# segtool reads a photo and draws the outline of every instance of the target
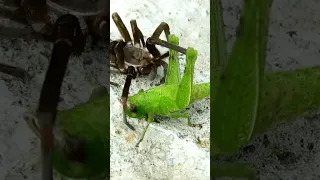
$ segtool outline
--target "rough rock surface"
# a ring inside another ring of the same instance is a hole
[[[210,162],[209,157],[209,118],[210,114],[209,99],[206,99],[192,105],[186,112],[190,114],[194,123],[203,123],[203,129],[188,127],[186,119],[173,119],[169,118],[159,119],[161,123],[152,123],[138,149],[135,146],[143,129],[146,125],[146,121],[139,121],[129,118],[128,120],[136,129],[136,133],[129,129],[122,121],[122,108],[121,104],[118,100],[121,96],[125,75],[111,74],[111,81],[116,82],[122,85],[121,87],[117,87],[111,86],[111,147],[111,179],[115,180],[141,179],[139,180],[155,179],[159,180],[166,179],[182,179],[186,180],[197,179],[209,179]],[[140,1],[136,3],[128,0],[124,1],[111,0],[111,13],[116,12],[119,14],[131,34],[130,19],[136,19],[139,27],[146,38],[151,36],[156,27],[163,21],[169,24],[171,32],[179,37],[181,46],[185,47],[192,46],[198,50],[198,59],[196,63],[194,83],[210,82],[210,65],[209,56],[210,52],[209,45],[210,32],[209,1],[202,0],[191,2],[171,1],[167,0],[153,1]],[[135,94],[141,89],[147,90],[158,85],[163,74],[162,68],[159,68],[157,77],[153,80],[148,77],[138,77],[133,82],[130,91],[131,94]],[[110,16],[111,28],[111,40],[122,38]],[[181,73],[183,73],[185,62],[185,57],[181,55],[180,61],[181,67]],[[161,48],[162,53],[168,50]],[[161,38],[165,39],[164,32]]]

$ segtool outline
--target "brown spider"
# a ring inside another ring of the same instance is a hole
[[[127,68],[131,66],[134,68],[136,75],[149,75],[153,70],[155,76],[157,67],[162,66],[164,69],[164,75],[166,75],[167,69],[167,64],[163,59],[169,56],[169,51],[161,55],[159,51],[155,45],[159,45],[167,48],[172,49],[185,54],[185,49],[178,46],[173,45],[165,41],[158,39],[163,31],[167,38],[170,33],[169,25],[165,22],[162,22],[156,29],[152,35],[145,41],[142,33],[140,29],[138,28],[136,20],[131,20],[130,22],[133,35],[133,41],[131,38],[128,31],[119,15],[116,12],[111,15],[116,25],[124,40],[120,39],[121,40],[110,41],[110,46],[109,50],[110,58],[110,66],[118,69],[122,73],[128,74]],[[162,83],[164,81],[165,77],[164,76],[161,80]]]

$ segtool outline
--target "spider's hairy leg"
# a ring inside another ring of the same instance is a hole
[[[131,42],[132,40],[128,31],[122,20],[118,14],[118,12],[117,14],[116,12],[112,14],[112,18],[116,25],[119,31],[124,39],[126,43]]]
[[[133,36],[134,46],[139,47],[141,47],[139,35],[139,29],[138,29],[136,20],[131,20],[130,22]]]
[[[166,32],[165,33],[167,40],[169,35],[170,35],[170,29],[168,24],[164,22],[162,22],[156,29],[151,37],[147,39],[147,41],[146,46],[150,53],[155,57],[159,57],[161,56],[159,50],[154,46],[156,45],[152,43],[151,44],[150,39],[159,39],[160,36],[162,32]]]
[[[135,79],[137,74],[132,66],[129,66],[128,69],[128,74],[126,78],[125,85],[124,85],[122,94],[121,99],[123,107],[123,120],[124,124],[126,124],[130,129],[134,131],[135,129],[127,120],[127,113],[126,115],[127,107],[127,103],[129,91],[132,79]]]
[[[111,66],[115,65],[121,72],[125,73],[127,71],[125,65],[125,61],[124,54],[123,50],[126,44],[123,40],[119,40],[114,46],[114,49],[113,50],[115,54],[115,58],[110,60],[115,61],[115,64],[111,64]]]
[[[114,41],[110,39],[109,53],[110,61],[110,67],[112,67],[118,69],[117,60],[117,59],[116,55],[114,51],[116,46],[118,42],[119,41],[114,40],[116,41]]]
[[[169,49],[171,49],[175,51],[179,52],[183,54],[186,54],[186,49],[179,46],[175,45],[163,40],[159,39],[150,38],[149,37],[148,42],[154,45],[159,45],[163,47],[165,47]]]
[[[161,59],[164,59],[165,57],[169,57],[167,55],[163,56],[161,55],[159,51],[156,47],[151,41],[150,43],[150,39],[159,39],[160,36],[162,32],[166,32],[165,33],[167,39],[170,33],[170,29],[168,24],[164,22],[162,22],[156,29],[151,37],[147,39],[146,44],[146,46],[149,52],[156,58],[159,63],[158,64],[162,66],[164,69],[164,76],[160,81],[161,84],[165,79],[166,74],[167,70],[167,66],[168,66],[166,62]],[[154,67],[154,73],[156,73],[156,69]],[[162,61],[161,64],[160,61],[161,61]],[[166,65],[163,65],[164,64]]]
[[[146,46],[143,35],[137,24],[136,20],[131,20],[130,22],[133,34],[134,42],[135,46],[137,44],[139,44],[140,47],[142,43],[142,47],[145,47]]]

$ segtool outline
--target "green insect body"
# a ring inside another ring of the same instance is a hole
[[[238,36],[239,34],[225,68],[222,71],[218,68],[211,74],[213,78],[211,85],[215,84],[216,91],[214,96],[212,109],[213,113],[211,124],[211,155],[215,156],[220,155],[226,155],[237,151],[242,145],[246,145],[255,136],[266,131],[273,126],[281,122],[290,122],[300,116],[312,113],[320,108],[320,86],[318,82],[320,79],[320,67],[307,68],[283,72],[264,72],[266,49],[268,23],[270,8],[273,1],[245,0],[243,12],[240,22]],[[220,177],[224,176],[245,178],[250,179],[257,179],[254,168],[249,164],[229,163],[217,163],[215,160],[211,165],[211,170],[213,177]],[[220,52],[216,54],[224,54]]]
[[[126,112],[129,117],[134,118],[141,119],[146,118],[148,123],[147,127],[145,128],[139,141],[137,145],[141,142],[147,129],[149,125],[153,120],[154,115],[165,116],[175,118],[184,118],[188,119],[188,126],[196,126],[191,123],[191,117],[186,113],[179,113],[192,103],[199,101],[206,97],[210,96],[210,83],[197,84],[193,84],[194,67],[197,57],[197,51],[192,48],[188,48],[186,52],[186,65],[184,73],[182,78],[180,79],[179,59],[177,52],[170,50],[170,55],[169,59],[168,72],[166,77],[166,81],[165,85],[153,88],[146,91],[141,91],[137,94],[128,97],[128,108]],[[171,44],[178,45],[179,43],[179,39],[173,35],[169,35],[168,40]]]
[[[257,117],[255,121],[255,125],[250,140],[256,136],[268,130],[275,125],[282,122],[287,123],[297,119],[300,116],[310,115],[320,108],[320,82],[320,67],[314,67],[310,68],[300,69],[281,72],[265,72],[261,93],[258,106]],[[232,164],[228,163],[224,164],[219,164],[211,163],[211,169],[217,177],[223,176],[246,177],[253,179],[255,179],[255,172],[249,165],[243,164]],[[239,124],[239,128],[245,128],[247,124]],[[212,82],[212,84],[219,81],[217,76]],[[240,145],[246,145],[247,141]]]
[[[65,177],[74,178],[79,178],[94,179],[98,177],[105,176],[109,169],[109,159],[110,153],[108,128],[110,128],[109,123],[110,114],[109,101],[109,95],[105,87],[95,88],[90,99],[85,103],[77,105],[71,109],[59,111],[57,117],[54,129],[55,143],[53,154],[53,165],[56,172]],[[34,119],[29,118],[27,122],[30,128],[39,136],[38,128],[34,126]]]
[[[128,101],[129,101],[130,105],[135,107],[136,111],[128,111],[127,113],[129,117],[141,119],[146,118],[147,114],[154,114],[161,115],[165,116],[171,113],[183,110],[177,105],[176,100],[176,95],[178,91],[179,84],[172,85],[167,85],[160,88],[156,88],[141,92],[135,95],[130,97]],[[193,102],[199,101],[207,97],[210,90],[210,83],[206,83],[202,84],[198,84],[194,85],[192,91],[190,100],[190,104],[195,103]]]
[[[237,31],[237,38],[235,42],[230,56],[227,61],[223,55],[226,53],[225,48],[218,48],[213,57],[221,58],[218,60],[212,60],[219,66],[214,68],[214,74],[211,76],[217,80],[215,81],[210,80],[212,84],[216,83],[214,90],[214,95],[211,106],[212,111],[211,117],[212,119],[210,124],[211,128],[211,156],[216,156],[222,154],[228,154],[236,151],[243,145],[250,141],[257,125],[256,123],[261,105],[261,101],[263,88],[269,88],[263,86],[264,80],[264,72],[266,52],[266,48],[270,9],[272,4],[272,0],[267,0],[263,1],[257,0],[245,0],[241,14],[240,21]],[[249,179],[255,179],[256,175],[254,169],[250,165],[230,163],[223,164],[214,162],[210,164],[213,177],[229,176],[236,177],[245,177]],[[224,45],[224,35],[222,26],[224,18],[220,17],[215,19],[221,22],[214,22],[214,31],[217,35],[213,42],[214,46]],[[221,3],[216,0],[213,3],[215,14],[220,15],[222,10]]]
[[[300,116],[310,115],[316,111],[320,109],[320,67],[314,67],[310,68],[298,69],[297,70],[281,72],[267,73],[264,79],[263,84],[262,95],[260,99],[259,107],[257,115],[256,124],[254,128],[253,135],[257,135],[264,132],[269,129],[273,125],[280,122],[289,122],[296,119]]]
[[[214,96],[211,106],[212,110],[211,132],[212,136],[211,145],[214,153],[228,153],[236,151],[241,145],[249,141],[253,132],[258,110],[264,71],[266,47],[270,6],[270,0],[261,1],[259,0],[246,0],[243,9],[237,34],[237,38],[232,50],[230,57],[217,82],[217,91]]]
[[[262,94],[259,100],[257,115],[252,136],[265,132],[275,124],[282,122],[288,122],[295,119],[300,116],[309,115],[320,109],[320,83],[317,82],[320,80],[320,67],[313,67],[311,68],[306,68],[288,71],[276,72],[265,72],[265,75],[263,79]],[[212,81],[212,85],[219,81],[218,76]]]

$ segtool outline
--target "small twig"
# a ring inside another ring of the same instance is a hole
[[[27,37],[29,36],[34,32],[32,28],[22,29],[18,28],[8,27],[0,26],[0,36],[8,38],[12,38]]]
[[[75,16],[80,16],[84,17],[93,16],[99,15],[106,12],[106,8],[102,8],[98,11],[94,12],[79,12],[73,9],[67,8],[60,5],[49,0],[48,2],[47,0],[47,3],[48,7],[49,7],[57,11],[64,12],[62,13],[67,13],[71,14]]]
[[[0,16],[4,18],[7,18],[12,20],[23,24],[27,24],[27,22],[24,16],[22,15],[24,14],[22,8],[16,7],[10,7],[0,3]]]
[[[115,85],[113,86],[119,87],[120,85],[119,84],[114,82],[110,82],[110,85]]]
[[[8,65],[4,64],[5,63],[0,63],[0,72],[8,74],[15,77],[19,78],[23,80],[23,82],[26,82],[27,79],[30,78],[30,77],[27,71],[21,68]]]

